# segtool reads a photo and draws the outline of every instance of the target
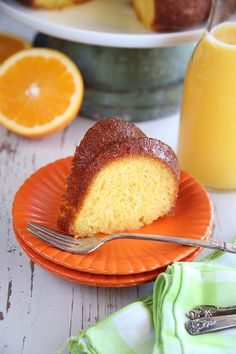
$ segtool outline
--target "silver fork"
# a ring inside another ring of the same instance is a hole
[[[216,316],[220,316],[232,314],[236,315],[236,306],[223,307],[211,305],[203,305],[196,307],[188,312],[186,315],[190,320],[193,320],[203,318]]]
[[[229,314],[231,315],[226,315],[210,317],[207,317],[191,320],[185,323],[185,328],[190,335],[197,335],[206,333],[213,332],[225,329],[236,327],[236,315],[234,314]]]
[[[57,248],[71,253],[80,254],[86,254],[94,251],[106,243],[118,239],[127,239],[146,240],[166,242],[179,244],[189,246],[200,247],[212,249],[216,249],[232,253],[236,253],[236,246],[230,243],[213,241],[208,241],[177,237],[159,235],[135,234],[124,234],[126,233],[119,234],[115,234],[101,238],[102,237],[85,237],[76,239],[70,235],[63,233],[41,225],[34,222],[30,221],[27,226],[27,230],[39,238],[47,242]]]

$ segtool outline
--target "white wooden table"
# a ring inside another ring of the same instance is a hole
[[[67,337],[74,334],[80,329],[92,324],[150,291],[152,284],[136,287],[117,289],[91,287],[72,283],[56,277],[48,273],[32,263],[27,256],[23,253],[14,236],[11,219],[11,213],[12,203],[15,193],[26,178],[40,167],[54,160],[73,154],[75,148],[86,131],[94,122],[88,119],[79,117],[66,129],[52,136],[40,140],[32,141],[17,136],[0,127],[0,354],[50,354],[59,349]],[[215,215],[214,220],[214,233],[217,238],[223,240],[230,240],[236,233],[236,192],[218,193],[210,193],[213,202]],[[175,148],[177,140],[178,122],[178,115],[163,119],[137,124],[147,135],[159,138]],[[13,31],[31,38],[33,32],[0,15],[0,30]]]

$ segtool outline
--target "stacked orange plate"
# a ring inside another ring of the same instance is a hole
[[[57,229],[57,221],[61,199],[70,167],[71,157],[54,162],[40,169],[27,179],[16,194],[13,206],[13,224],[17,240],[23,249],[33,262],[56,275],[72,281],[89,285],[109,287],[120,287],[138,285],[151,281],[171,263],[175,261],[190,261],[194,259],[201,249],[192,247],[153,241],[133,240],[116,240],[106,244],[97,250],[87,255],[75,255],[58,249],[39,239],[26,230],[27,221],[33,221],[52,228]],[[182,171],[180,187],[175,215],[161,218],[149,225],[144,227],[137,231],[141,233],[168,235],[199,239],[205,239],[209,237],[212,225],[213,214],[211,202],[205,189],[194,179],[186,173]]]

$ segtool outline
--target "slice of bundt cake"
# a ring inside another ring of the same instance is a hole
[[[108,119],[96,123],[86,134],[80,145],[76,149],[62,202],[58,224],[61,229],[77,237],[88,236],[98,233],[112,233],[127,230],[134,230],[152,222],[156,219],[171,212],[176,202],[178,190],[180,174],[178,162],[175,154],[169,146],[158,140],[146,137],[134,124],[118,119]]]

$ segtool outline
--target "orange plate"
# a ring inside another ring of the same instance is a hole
[[[153,271],[136,274],[124,275],[105,275],[82,272],[65,267],[48,260],[44,258],[30,248],[26,244],[20,237],[16,231],[15,232],[17,241],[18,241],[22,248],[32,261],[44,269],[54,274],[55,275],[76,283],[80,283],[93,286],[108,287],[128,287],[143,284],[155,280],[158,274],[165,271],[166,267],[157,269]],[[195,259],[200,252],[201,252],[202,248],[198,248],[192,253],[180,261],[191,261]]]
[[[26,228],[27,221],[34,221],[56,229],[61,196],[64,191],[66,179],[70,168],[71,157],[54,162],[40,169],[27,179],[16,194],[13,206],[13,224],[23,241],[35,251],[47,259],[66,267],[86,272],[98,274],[123,275],[145,272],[157,269],[179,260],[191,254],[196,248],[191,247],[152,241],[134,240],[116,240],[106,244],[91,254],[85,255],[76,255],[56,249],[45,242],[32,235]],[[170,235],[203,239],[208,236],[211,228],[213,215],[211,203],[208,195],[204,188],[194,179],[186,173],[182,171],[179,195],[177,203],[175,216],[164,217],[142,228],[138,232],[142,233]]]

